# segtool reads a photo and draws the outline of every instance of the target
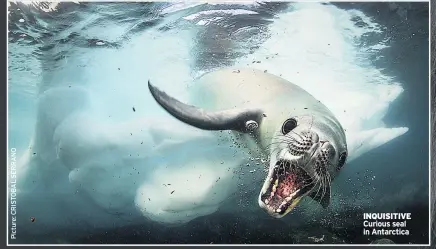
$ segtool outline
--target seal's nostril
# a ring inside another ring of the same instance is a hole
[[[334,157],[336,153],[336,151],[334,147],[330,142],[326,141],[321,141],[321,148],[328,160],[332,160]]]

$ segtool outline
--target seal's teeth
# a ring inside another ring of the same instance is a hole
[[[275,184],[272,189],[272,194],[276,192],[277,186]]]
[[[292,197],[299,193],[300,189],[299,189],[295,191],[292,195]]]
[[[276,192],[271,192],[270,196],[273,197],[274,197],[275,193]]]
[[[279,206],[279,209],[282,209],[287,203],[287,201],[283,201]]]
[[[287,202],[291,201],[293,197],[297,195],[300,190],[299,188],[298,190],[297,190],[290,195],[290,196],[285,198],[286,203]]]
[[[275,211],[279,213],[281,212],[281,209],[279,208]]]
[[[266,206],[267,205],[269,204],[269,200],[267,198],[265,201]]]

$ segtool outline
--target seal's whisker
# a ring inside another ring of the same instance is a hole
[[[316,180],[312,180],[308,182],[308,183],[301,186],[300,189],[302,189],[315,183],[316,185]]]
[[[327,170],[326,173],[328,182],[329,194],[330,199],[331,197],[331,176],[329,172]]]
[[[294,131],[291,131],[291,133],[296,135],[296,137],[297,135],[299,139],[302,140],[304,139],[303,135],[299,134]]]
[[[327,183],[328,185],[327,181],[328,181],[325,174],[324,176],[323,174],[323,182],[322,180],[323,184],[323,189],[322,194],[320,198],[321,199],[324,197],[327,191]]]
[[[323,182],[322,177],[319,177],[317,181],[315,186],[319,184],[318,188],[314,196],[318,196],[319,192],[320,191],[322,186],[323,186]]]
[[[272,145],[283,144],[290,144],[294,142],[295,142],[295,140],[287,139],[276,139],[273,142],[269,143],[266,147],[268,150]]]
[[[276,134],[271,137],[267,137],[265,138],[270,139],[274,141],[274,140],[283,139],[280,141],[287,142],[291,142],[296,141],[296,138],[293,137],[288,135],[278,134]],[[301,135],[297,134],[297,135],[300,136],[301,139]]]
[[[310,177],[311,181],[310,181],[306,184],[301,187],[302,188],[304,188],[311,185],[315,183],[316,185],[317,181],[316,183],[317,180],[312,178],[313,177]],[[309,172],[301,166],[297,164],[296,167],[298,167],[302,170],[308,175],[309,175]]]
[[[322,171],[323,185],[323,190],[322,194],[320,198],[322,199],[327,194],[331,195],[331,189],[330,191],[331,185],[331,177],[330,173],[326,170],[324,171]],[[328,192],[330,193],[327,193]]]
[[[281,144],[285,142],[287,145],[286,141],[275,141],[277,142],[272,142],[267,145],[266,147],[269,148],[274,145]]]
[[[311,119],[311,122],[308,130],[311,131],[312,129],[312,128],[314,121],[314,116],[312,115],[310,115]]]

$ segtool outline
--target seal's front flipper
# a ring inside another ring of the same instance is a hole
[[[168,95],[154,86],[149,81],[148,84],[150,92],[158,104],[174,117],[183,122],[192,126],[205,130],[232,130],[247,133],[253,132],[257,129],[265,115],[260,109],[232,109],[213,112],[198,108],[198,107],[187,105]]]
[[[323,187],[322,185],[321,188],[317,191],[311,192],[308,196],[319,203],[323,208],[327,208],[329,206],[331,197],[331,190],[330,186],[326,183]]]
[[[349,156],[346,162],[350,162],[355,159],[359,157],[365,153],[374,149],[404,134],[408,131],[408,127],[402,127],[398,128],[378,128],[364,131],[352,132],[351,131],[347,132],[347,142],[349,150]]]

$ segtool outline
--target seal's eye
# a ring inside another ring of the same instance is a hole
[[[345,151],[341,153],[339,157],[338,163],[337,170],[340,170],[344,165],[346,161],[347,156],[347,152]]]
[[[291,131],[297,127],[297,121],[293,118],[289,118],[291,119],[287,119],[283,124],[281,132],[285,135],[289,133]]]

